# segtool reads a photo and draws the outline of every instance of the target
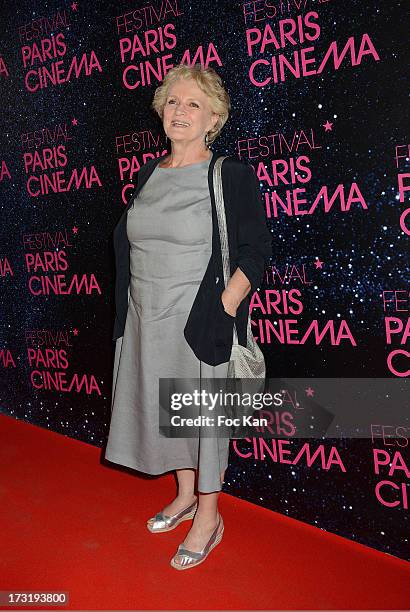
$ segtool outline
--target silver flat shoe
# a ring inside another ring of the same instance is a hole
[[[196,566],[203,563],[213,548],[219,544],[222,538],[224,530],[224,524],[221,515],[219,515],[219,521],[209,540],[203,549],[199,552],[190,551],[181,544],[179,546],[177,552],[171,560],[170,565],[178,570],[185,570]],[[175,561],[177,557],[182,557],[180,562]],[[222,530],[218,530],[222,524]]]
[[[174,529],[182,522],[190,519],[194,517],[197,507],[197,500],[187,507],[183,509],[174,515],[170,516],[166,515],[161,511],[147,521],[147,528],[152,533],[157,533],[166,532]]]

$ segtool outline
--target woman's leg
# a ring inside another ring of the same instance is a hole
[[[177,488],[177,495],[173,501],[162,509],[165,515],[171,516],[175,514],[193,503],[196,499],[196,495],[194,494],[195,484],[195,469],[180,469],[176,471],[178,487]]]
[[[191,551],[200,552],[208,541],[218,522],[218,500],[220,491],[210,493],[203,493],[199,492],[199,496],[198,507],[191,527],[184,540],[184,547]],[[220,474],[221,484],[223,483],[225,471]],[[179,562],[178,556],[175,562]]]

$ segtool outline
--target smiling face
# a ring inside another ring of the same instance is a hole
[[[193,79],[179,79],[170,86],[163,112],[163,124],[165,133],[171,141],[194,144],[204,145],[205,134],[215,125],[218,119],[218,115],[211,110],[209,97],[202,91]]]

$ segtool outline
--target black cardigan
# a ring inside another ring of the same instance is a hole
[[[239,306],[235,318],[225,312],[221,298],[224,287],[220,242],[213,188],[213,166],[219,154],[213,152],[209,165],[208,180],[212,210],[212,253],[204,276],[199,287],[184,329],[184,336],[198,359],[210,365],[216,365],[229,361],[232,345],[234,320],[236,324],[239,343],[246,347],[246,331],[250,296],[260,285],[266,264],[272,253],[271,236],[267,226],[258,180],[252,166],[232,157],[225,159],[222,165],[222,178],[230,256],[231,274],[239,267],[251,283],[251,291]],[[123,336],[128,308],[128,288],[130,280],[130,247],[126,231],[127,213],[135,197],[151,175],[157,165],[166,155],[147,161],[138,173],[138,182],[113,233],[116,269],[115,296],[116,315],[114,325],[113,340]]]

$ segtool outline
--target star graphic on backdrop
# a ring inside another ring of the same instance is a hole
[[[327,120],[325,124],[322,124],[325,129],[325,131],[332,131],[332,129],[333,123],[331,123]]]
[[[73,332],[74,336],[78,336],[79,330],[75,328],[74,330],[73,328]]]
[[[78,3],[74,2],[71,5],[71,7],[73,11],[77,11],[77,9]]]
[[[76,234],[78,233],[78,227],[74,226],[72,229],[73,233]]]
[[[322,261],[318,258],[317,258],[315,262],[314,263],[314,264],[316,268],[317,269],[322,268],[324,262]]]
[[[78,126],[78,120],[75,118],[73,118],[72,121],[72,125],[76,126],[77,124]]]
[[[311,387],[307,387],[309,388],[305,389],[306,395],[309,397],[313,397],[314,395],[314,391]]]

